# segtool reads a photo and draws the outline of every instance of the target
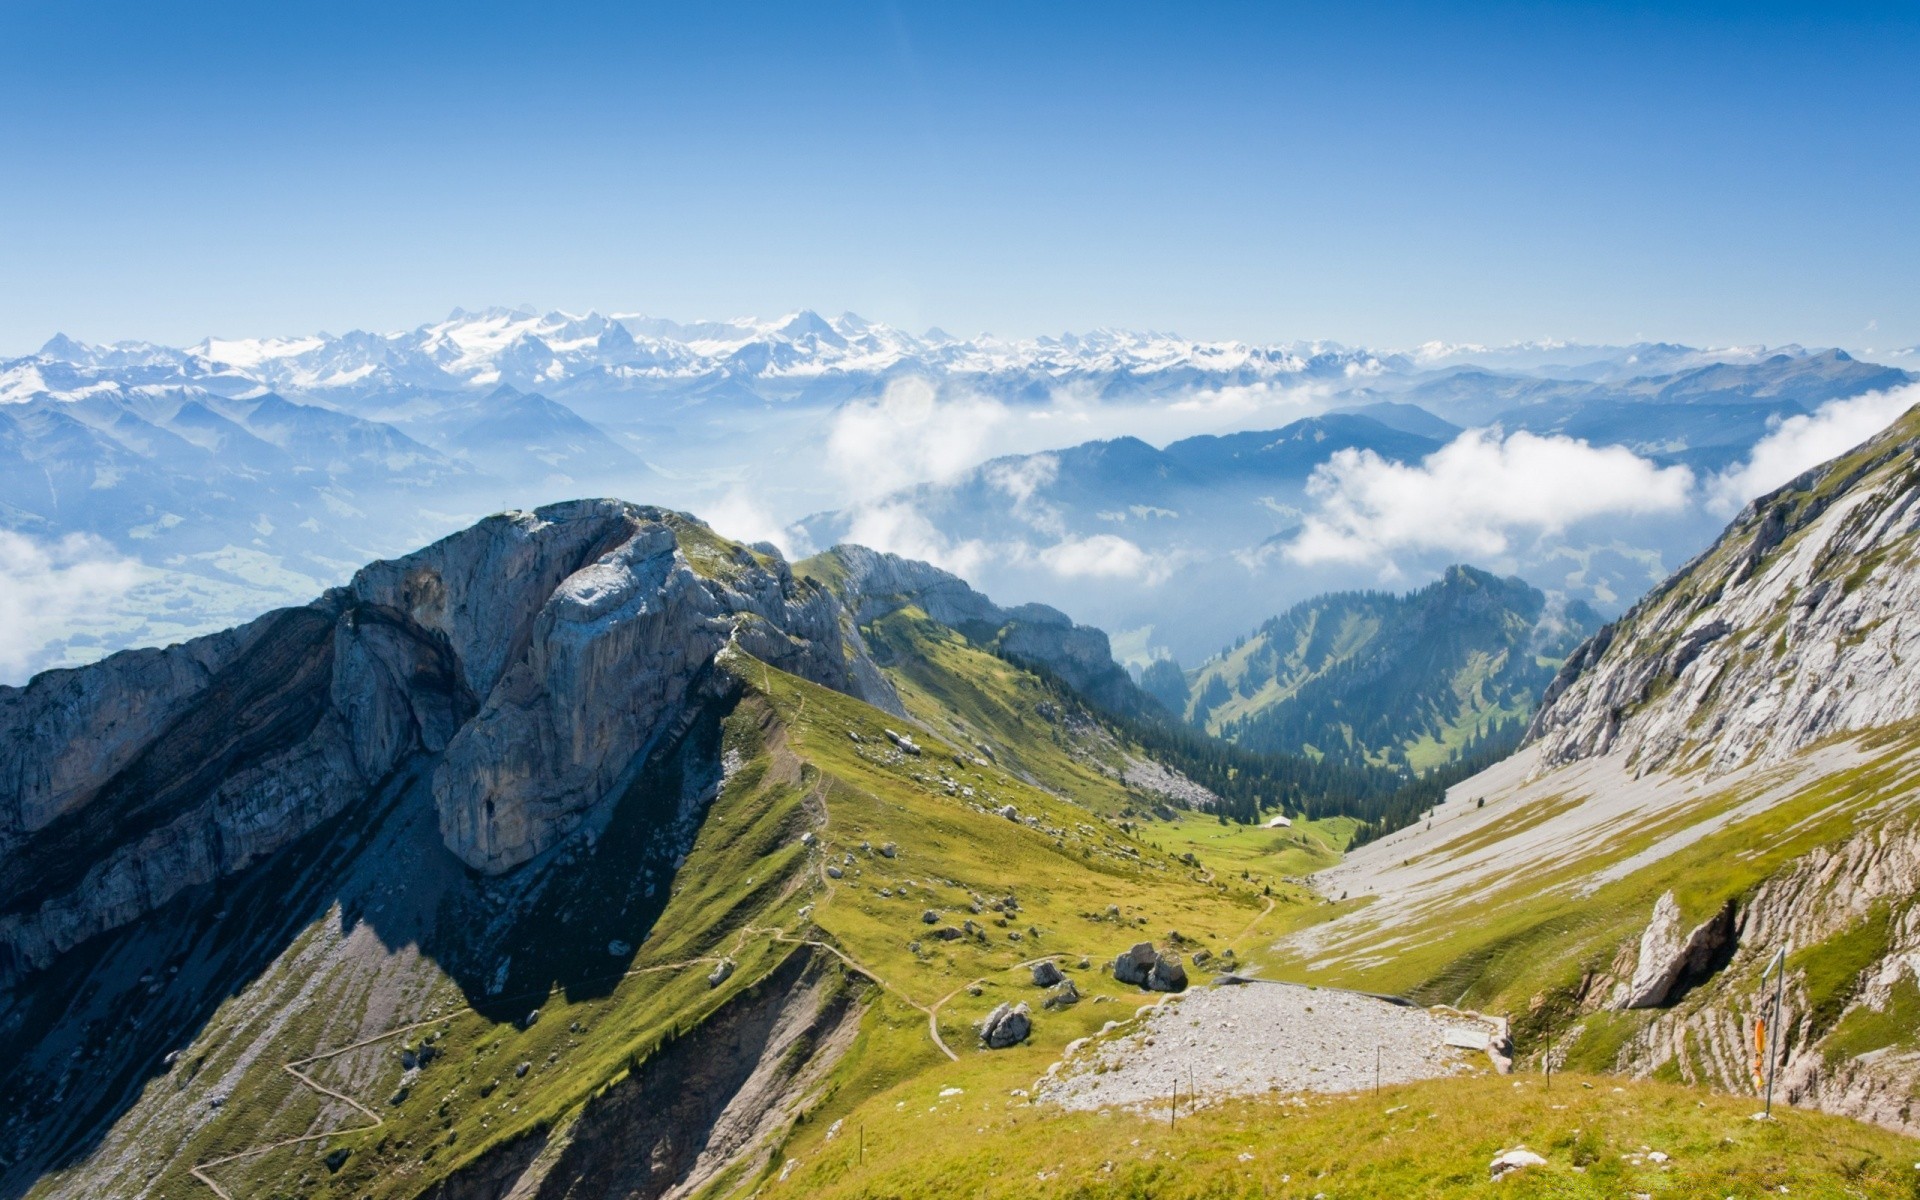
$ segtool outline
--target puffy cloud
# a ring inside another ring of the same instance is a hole
[[[1746,463],[1715,477],[1710,486],[1710,508],[1724,516],[1734,514],[1749,501],[1787,483],[1804,472],[1846,452],[1885,429],[1920,400],[1920,384],[1825,403],[1812,414],[1787,418],[1755,446]]]
[[[784,557],[793,558],[796,549],[792,532],[778,521],[767,508],[742,487],[735,486],[718,500],[705,506],[704,517],[717,532],[732,539],[749,543],[767,542],[777,547]]]
[[[74,628],[111,619],[127,593],[145,578],[146,570],[135,561],[122,557],[101,539],[76,533],[50,542],[9,531],[0,531],[0,680],[23,681],[29,674],[62,661],[58,642]]]
[[[977,464],[988,454],[996,430],[1008,420],[1008,409],[997,401],[975,396],[942,397],[930,381],[914,378],[895,380],[877,401],[844,404],[836,413],[827,441],[829,463],[856,499],[869,499],[922,481],[946,479]]]
[[[1596,448],[1581,440],[1519,432],[1505,437],[1496,430],[1471,430],[1414,466],[1388,461],[1369,450],[1341,450],[1316,470],[1307,487],[1317,506],[1284,552],[1298,563],[1383,563],[1396,551],[1443,551],[1482,559],[1505,553],[1516,532],[1555,533],[1578,521],[1599,516],[1674,512],[1687,506],[1694,476],[1684,467],[1661,468],[1621,447]]]
[[[1321,410],[1335,394],[1328,384],[1238,386],[1186,393],[1176,400],[1112,401],[1080,385],[1054,389],[1044,402],[1015,404],[916,378],[895,379],[878,400],[847,403],[837,410],[827,434],[827,461],[851,500],[871,499],[916,483],[946,480],[993,457],[1037,452],[1097,439],[1133,436],[1157,445],[1190,436],[1276,427]],[[1028,481],[1011,476],[993,481],[1014,496]]]
[[[1171,564],[1161,557],[1149,553],[1133,542],[1112,534],[1098,534],[1082,538],[1067,538],[1039,550],[1034,557],[1049,570],[1062,578],[1124,579],[1151,584],[1163,582],[1171,572]]]
[[[846,541],[928,562],[965,578],[977,569],[994,553],[987,544],[978,540],[955,540],[946,536],[912,505],[904,502],[860,505],[854,509]]]
[[[1034,557],[1048,570],[1066,580],[1134,580],[1143,584],[1162,584],[1173,570],[1173,565],[1161,555],[1155,555],[1114,534],[1095,534],[1089,538],[1066,538],[1036,551]]]

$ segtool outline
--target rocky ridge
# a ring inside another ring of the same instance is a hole
[[[1920,575],[1912,570],[1920,516],[1920,411],[1912,410],[1875,439],[1748,505],[1717,543],[1575,653],[1550,686],[1527,737],[1540,747],[1539,773],[1590,756],[1619,754],[1638,771],[1703,766],[1714,776],[1744,765],[1777,763],[1829,735],[1889,725],[1920,715],[1920,677],[1903,667],[1920,653]]]
[[[977,644],[1053,673],[1084,696],[1112,712],[1133,715],[1151,703],[1112,656],[1109,639],[1101,629],[1077,624],[1062,611],[1036,602],[1004,609],[957,576],[930,564],[851,544],[841,544],[799,564],[800,573],[821,578],[841,596],[860,626],[908,606],[918,607],[931,619],[960,631]]]
[[[47,672],[20,688],[0,688],[0,983],[41,966],[83,940],[154,910],[185,888],[235,872],[329,820],[422,756],[432,758],[432,793],[443,843],[471,869],[496,874],[528,861],[595,819],[653,747],[697,709],[714,655],[731,642],[788,671],[858,696],[879,674],[845,638],[838,601],[775,558],[724,541],[692,517],[614,500],[584,500],[495,516],[412,555],[372,564],[306,606],[272,612],[243,627],[161,649],[122,652],[87,668]]]

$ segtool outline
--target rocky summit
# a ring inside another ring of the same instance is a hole
[[[431,795],[444,845],[471,868],[496,874],[537,856],[603,812],[653,746],[669,739],[715,683],[709,664],[729,644],[808,679],[898,706],[852,636],[844,637],[837,601],[820,586],[794,578],[782,561],[725,543],[691,516],[616,501],[595,499],[499,515],[404,558],[374,563],[306,606],[269,613],[244,627],[161,649],[122,652],[89,667],[43,673],[24,687],[0,690],[0,981],[46,965],[79,942],[155,910],[182,890],[238,871],[335,817],[416,761],[432,761]]]

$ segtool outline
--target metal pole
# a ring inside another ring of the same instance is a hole
[[[1780,1047],[1783,1041],[1781,1019],[1786,949],[1782,947],[1775,959],[1776,975],[1776,991],[1773,1008],[1773,1041],[1768,1048],[1768,1067],[1765,1112],[1770,1117],[1775,1080],[1780,1057]]]

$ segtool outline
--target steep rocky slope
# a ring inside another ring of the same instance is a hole
[[[1910,413],[1881,436],[1749,505],[1718,542],[1586,646],[1555,682],[1531,730],[1544,769],[1596,754],[1620,753],[1638,769],[1701,765],[1714,774],[1748,763],[1778,762],[1828,735],[1887,725],[1920,714],[1920,678],[1905,668],[1920,649],[1920,578],[1914,570],[1915,533],[1920,530],[1920,416]]]
[[[1453,566],[1437,582],[1403,596],[1377,592],[1332,593],[1297,605],[1187,675],[1182,711],[1190,720],[1251,749],[1294,753],[1309,748],[1337,759],[1402,761],[1423,768],[1461,755],[1475,739],[1498,737],[1508,725],[1516,736],[1560,662],[1599,622],[1585,603],[1557,604],[1522,580],[1500,578],[1468,566]]]
[[[783,564],[722,542],[692,518],[614,501],[585,501],[492,518],[410,556],[374,564],[304,608],[275,611],[242,628],[158,650],[127,651],[84,669],[46,672],[23,688],[0,688],[0,983],[45,964],[78,942],[160,907],[183,888],[231,874],[319,826],[422,756],[435,756],[432,792],[445,845],[470,866],[494,873],[537,856],[605,808],[647,750],[696,709],[708,661],[731,641],[767,660],[833,686],[857,686],[832,596],[791,576]]]
[[[1913,537],[1920,509],[1920,410],[1860,447],[1750,505],[1716,545],[1575,654],[1555,682],[1520,755],[1456,786],[1424,822],[1371,844],[1320,878],[1335,915],[1286,939],[1294,971],[1512,1013],[1523,1059],[1755,1090],[1755,1021],[1767,1018],[1783,1097],[1920,1134],[1920,695],[1905,665],[1915,649]],[[1769,965],[1784,953],[1784,1021],[1771,1024]]]

